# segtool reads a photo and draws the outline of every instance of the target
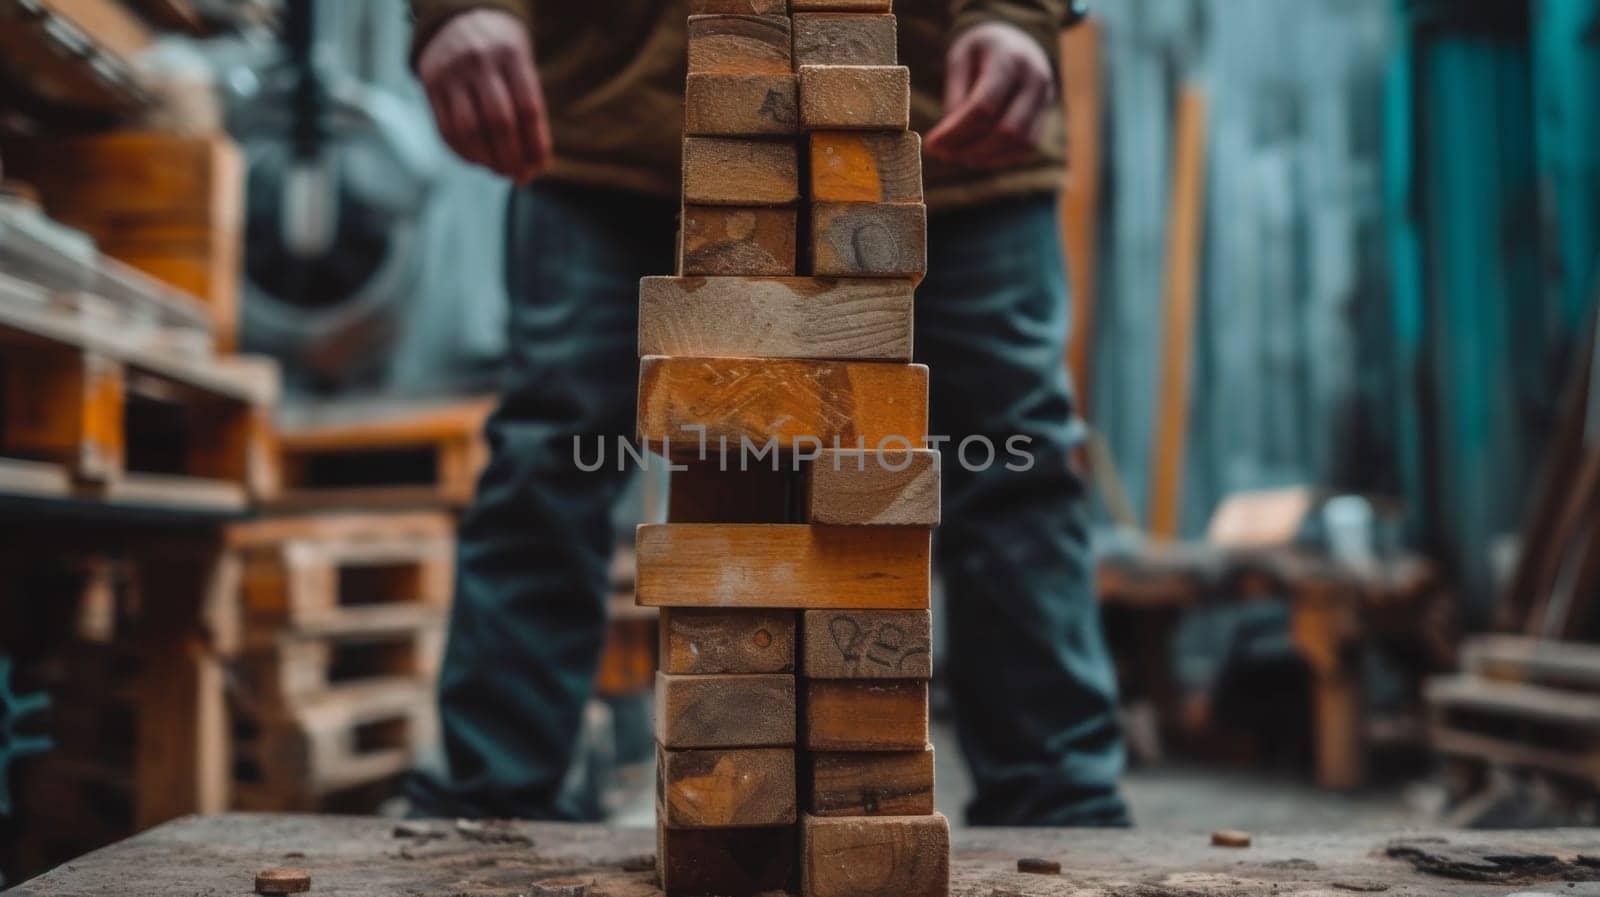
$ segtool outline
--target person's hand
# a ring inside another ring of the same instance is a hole
[[[1031,158],[1038,150],[1057,91],[1050,61],[1043,48],[1020,28],[995,21],[973,27],[960,34],[948,52],[944,119],[927,135],[926,150],[933,157],[975,168],[990,168],[1018,164]]]
[[[533,180],[547,168],[553,152],[545,101],[526,25],[514,15],[500,10],[478,8],[452,17],[430,38],[418,57],[417,70],[446,143],[463,158],[522,184]]]

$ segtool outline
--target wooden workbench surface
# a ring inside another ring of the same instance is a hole
[[[1519,892],[1600,896],[1600,830],[1454,833],[1429,837],[1418,835],[1257,836],[1253,848],[1239,850],[1211,847],[1208,836],[1132,832],[982,829],[957,831],[953,894],[961,897],[1233,897],[1380,893],[1388,895],[1506,895]],[[653,833],[647,830],[536,823],[400,823],[369,818],[229,815],[179,820],[82,858],[13,889],[8,895],[91,897],[250,895],[257,870],[294,865],[312,873],[312,894],[381,897],[526,894],[533,880],[578,875],[595,880],[592,897],[648,897],[658,893],[653,886]],[[1059,860],[1065,870],[1059,877],[1017,874],[1016,860],[1027,855]]]

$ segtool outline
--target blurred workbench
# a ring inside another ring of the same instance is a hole
[[[312,894],[367,895],[424,894],[495,895],[527,894],[535,881],[558,877],[593,880],[592,897],[647,897],[655,895],[651,830],[547,823],[404,822],[354,817],[224,815],[181,819],[61,867],[7,893],[20,897],[140,897],[144,895],[235,895],[251,893],[254,875],[265,868],[292,866],[310,872]],[[1068,897],[1072,895],[1184,895],[1188,897],[1362,893],[1402,895],[1503,895],[1519,891],[1600,896],[1600,839],[1593,831],[1481,832],[1386,837],[1382,833],[1283,836],[1259,835],[1247,850],[1212,847],[1208,836],[1128,831],[971,829],[956,832],[952,893],[964,897]],[[1062,875],[1031,875],[1015,872],[1019,857],[1045,857],[1062,863]]]

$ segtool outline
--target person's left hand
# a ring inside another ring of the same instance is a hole
[[[926,150],[933,157],[977,168],[996,168],[1025,162],[1036,153],[1058,92],[1050,61],[1043,48],[1022,30],[1006,23],[990,22],[973,27],[960,34],[949,50],[944,119],[927,135]]]

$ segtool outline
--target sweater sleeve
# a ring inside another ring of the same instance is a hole
[[[530,0],[411,0],[411,6],[415,22],[410,56],[413,66],[425,45],[447,21],[457,14],[479,8],[497,9],[515,15],[526,24],[530,22]]]
[[[1072,0],[952,0],[954,19],[953,33],[957,34],[966,29],[987,22],[1000,22],[1016,26],[1034,38],[1046,51],[1053,63],[1058,61],[1060,32],[1067,26],[1072,10]]]

